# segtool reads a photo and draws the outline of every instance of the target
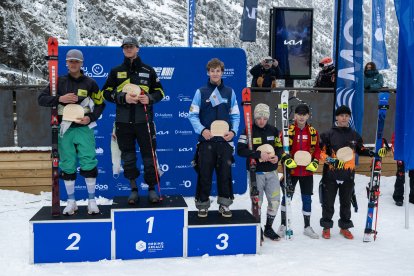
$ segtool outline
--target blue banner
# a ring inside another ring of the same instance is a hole
[[[352,115],[350,124],[358,133],[362,134],[362,127],[364,107],[364,89],[363,84],[364,80],[363,71],[363,15],[362,10],[363,0],[342,0],[341,5],[339,36],[339,54],[336,66],[338,72],[338,76],[336,84],[336,108],[344,104],[352,109]]]
[[[377,70],[388,69],[389,67],[386,48],[385,37],[385,30],[386,26],[385,19],[386,21],[385,14],[385,0],[372,0],[372,32],[371,36],[372,48],[372,60],[376,65]]]
[[[414,53],[414,1],[395,0],[395,8],[399,24],[399,36],[398,59],[397,91],[395,125],[395,148],[394,159],[404,161],[406,170],[410,170],[414,169],[414,131],[412,119],[414,118],[414,109],[412,106],[414,99],[413,86],[414,88],[414,57],[412,53]]]
[[[188,43],[188,47],[192,47],[193,45],[193,38],[194,24],[194,20],[196,9],[196,0],[186,0],[188,1],[188,5],[187,9],[188,13],[188,24],[187,29],[188,35],[187,39]]]
[[[256,32],[257,14],[257,10],[258,0],[245,0],[244,5],[241,22],[240,36],[240,40],[245,41],[251,42],[255,42],[256,40]]]
[[[225,65],[225,70],[223,76],[224,83],[234,89],[239,105],[241,101],[241,92],[246,84],[246,69],[247,65],[246,54],[242,49],[232,48],[198,48],[176,47],[140,47],[139,53],[144,63],[151,65],[155,70],[164,88],[166,97],[161,102],[154,105],[154,120],[156,125],[157,139],[157,154],[160,168],[163,174],[160,180],[161,184],[161,193],[165,195],[172,195],[195,196],[196,174],[191,164],[196,149],[197,137],[187,117],[193,96],[198,88],[206,84],[208,77],[206,69],[206,65],[209,60],[216,57],[223,61]],[[106,101],[106,107],[102,116],[97,122],[98,126],[94,129],[95,134],[99,173],[96,188],[96,195],[110,198],[129,195],[129,182],[122,174],[118,177],[113,174],[110,143],[112,130],[115,117],[115,104]],[[83,52],[85,59],[83,67],[84,73],[96,80],[100,88],[102,88],[111,69],[121,63],[124,58],[121,47],[74,47],[62,46],[59,50],[59,73],[64,74],[67,70],[65,64],[65,56],[68,49],[77,48]],[[233,166],[233,188],[235,193],[240,194],[245,193],[247,186],[245,167],[245,159],[235,155],[236,162]],[[87,198],[87,191],[83,177],[78,177],[75,186],[77,199]],[[138,165],[142,175],[137,180],[140,191],[147,190],[148,186],[143,179],[143,168],[138,146],[137,148]],[[61,182],[61,197],[64,201],[67,197],[63,182]],[[218,194],[215,179],[212,186],[212,195]]]

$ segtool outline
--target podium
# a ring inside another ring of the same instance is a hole
[[[233,210],[231,218],[224,218],[216,211],[209,211],[207,218],[198,218],[197,212],[191,211],[188,216],[188,257],[201,256],[207,254],[212,256],[217,255],[254,254],[258,252],[260,245],[260,225],[256,222],[254,217],[246,210]]]
[[[78,214],[70,216],[51,217],[51,207],[43,207],[34,216],[30,221],[32,240],[32,253],[30,259],[31,263],[79,262],[84,261],[97,261],[111,258],[111,232],[112,222],[110,216],[110,206],[99,206],[101,214],[93,216],[87,214],[87,206],[78,206]]]
[[[158,204],[149,203],[147,197],[141,197],[138,206],[132,206],[127,204],[127,198],[119,197],[115,197],[112,206],[111,215],[113,220],[112,231],[113,244],[112,259],[133,259],[152,258],[175,257],[184,257],[186,254],[185,250],[187,219],[187,205],[181,196],[167,196]]]
[[[134,259],[202,256],[206,254],[214,255],[255,254],[259,251],[260,227],[251,214],[245,210],[232,210],[233,216],[229,218],[224,218],[216,211],[209,211],[208,218],[198,218],[197,212],[189,210],[182,196],[165,196],[161,202],[155,204],[148,202],[147,197],[140,197],[139,205],[127,205],[127,197],[115,197],[112,205],[99,205],[100,214],[94,215],[88,215],[86,206],[79,206],[78,212],[72,216],[51,217],[51,207],[42,207],[30,220],[30,226],[32,241],[30,263],[82,262],[115,259],[121,259],[125,260]]]

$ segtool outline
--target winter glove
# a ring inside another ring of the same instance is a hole
[[[311,163],[307,165],[306,170],[313,172],[317,171],[319,165],[319,161],[316,159],[314,159]]]
[[[382,158],[383,157],[387,154],[387,148],[385,147],[383,147],[379,149],[378,152],[378,156]]]
[[[341,160],[339,160],[335,158],[334,158],[329,157],[325,160],[337,169],[343,169],[345,164],[345,162]]]
[[[296,162],[293,160],[289,154],[284,154],[282,158],[282,161],[286,167],[286,168],[291,169],[296,168],[297,166]]]

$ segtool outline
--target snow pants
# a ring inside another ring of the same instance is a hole
[[[146,123],[137,123],[133,124],[116,122],[116,128],[115,133],[117,137],[119,148],[121,152],[121,159],[123,163],[124,173],[125,178],[132,180],[134,180],[139,177],[140,173],[137,167],[136,142],[138,142],[144,168],[144,181],[149,185],[149,189],[153,189],[157,182],[152,151],[156,152],[156,140],[155,127],[153,122],[150,123],[150,133],[148,133],[148,127]],[[152,141],[152,148],[151,145],[150,138]]]
[[[218,199],[218,204],[228,206],[232,204],[234,197],[233,192],[231,167],[234,162],[233,153],[233,147],[227,142],[218,142],[207,141],[203,142],[200,142],[198,146],[198,162],[199,169],[197,183],[196,193],[195,197],[197,209],[205,209],[210,207],[210,202],[209,197],[211,192],[213,172],[216,172]]]

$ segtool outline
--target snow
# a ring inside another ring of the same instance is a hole
[[[28,275],[32,276],[81,275],[164,275],[168,272],[168,276],[183,275],[269,275],[273,274],[302,275],[413,275],[414,265],[412,258],[414,239],[414,228],[404,229],[405,208],[395,206],[392,196],[395,177],[382,177],[377,242],[363,243],[362,239],[365,222],[367,203],[365,187],[369,180],[366,176],[356,175],[356,192],[360,211],[351,215],[356,228],[351,229],[355,237],[355,240],[347,240],[340,236],[337,224],[339,207],[337,204],[334,219],[334,227],[331,231],[332,236],[330,240],[312,240],[302,234],[303,220],[301,212],[301,202],[298,187],[292,202],[294,239],[292,241],[282,240],[276,243],[266,239],[258,255],[248,255],[184,258],[122,261],[123,260],[105,260],[98,262],[48,264],[34,265],[29,264],[30,241],[29,220],[43,205],[50,205],[51,194],[32,195],[15,191],[0,190],[0,238],[0,261],[1,275]],[[319,224],[321,209],[318,199],[317,185],[314,186],[313,209],[311,224],[317,233],[322,233]],[[248,195],[237,195],[232,209],[249,209],[250,203]],[[194,198],[185,198],[190,210],[194,210]],[[410,221],[414,224],[414,205],[410,203]],[[99,197],[98,204],[111,204],[110,200]],[[280,221],[279,213],[273,225],[276,231]],[[314,178],[316,185],[321,179],[317,174]],[[218,208],[214,198],[212,209]],[[86,201],[78,201],[79,205],[86,204]]]

